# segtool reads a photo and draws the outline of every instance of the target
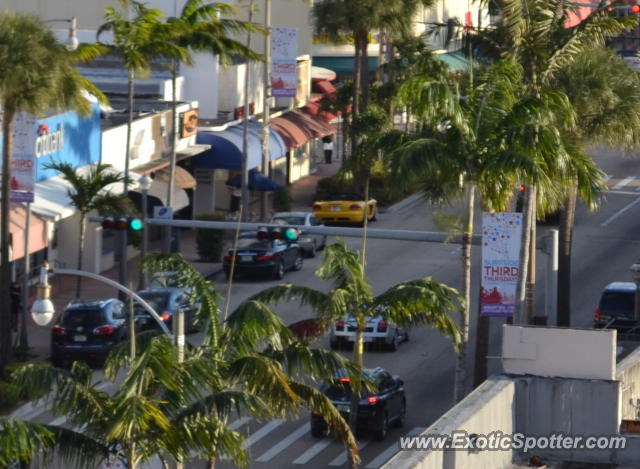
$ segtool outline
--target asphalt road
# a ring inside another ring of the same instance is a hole
[[[616,153],[596,150],[593,155],[608,176],[609,191],[598,212],[588,213],[581,205],[577,215],[573,249],[572,304],[572,326],[589,328],[600,292],[607,283],[617,280],[630,281],[629,267],[640,255],[640,238],[637,232],[637,221],[640,215],[640,161],[620,158]],[[433,330],[421,328],[411,330],[411,341],[401,344],[397,352],[366,351],[365,366],[382,366],[403,379],[406,387],[408,409],[405,427],[392,429],[385,442],[376,442],[364,434],[360,440],[363,468],[378,468],[394,454],[398,437],[406,433],[426,428],[451,407],[455,356],[450,342]],[[320,440],[310,437],[307,414],[302,414],[283,421],[260,422],[242,417],[232,422],[233,426],[247,435],[247,446],[253,462],[250,467],[275,469],[307,466],[311,468],[346,467],[346,456],[340,444],[329,437]],[[456,288],[461,288],[461,270],[460,251],[457,245],[371,240],[367,244],[367,276],[376,294],[399,282],[429,275]],[[377,227],[440,231],[432,221],[433,210],[418,202],[398,211],[382,214],[373,226]],[[313,274],[320,262],[319,258],[306,259],[302,271],[287,273],[285,281],[321,288],[328,288]],[[231,309],[248,296],[277,282],[253,280],[240,280],[234,284]],[[491,326],[491,344],[489,352],[489,372],[500,372],[500,330],[505,320],[493,319]],[[279,304],[275,309],[287,324],[313,316],[311,311],[294,304]],[[543,308],[543,293],[546,257],[539,252],[537,271],[539,286],[536,292],[536,310]],[[472,294],[471,316],[472,338],[469,348],[473,352],[473,333],[476,324],[477,304]],[[32,412],[28,416],[40,422],[51,421],[50,415]],[[480,251],[474,246],[474,272],[479,272]],[[227,284],[221,274],[215,281],[223,293]],[[438,209],[447,213],[460,213],[460,207]],[[204,468],[203,461],[186,464],[190,468]],[[234,467],[227,461],[219,461],[216,467],[225,468]],[[354,249],[359,249],[359,240],[346,241]],[[480,213],[478,209],[475,232],[480,230]],[[539,225],[539,237],[550,228]],[[473,291],[477,291],[478,280],[476,275],[473,282]],[[328,348],[328,338],[321,343]]]

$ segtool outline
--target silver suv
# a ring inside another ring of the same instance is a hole
[[[364,332],[364,340],[365,344],[374,344],[393,352],[396,351],[400,342],[409,340],[409,335],[407,331],[388,321],[381,315],[367,317]],[[353,344],[355,341],[356,321],[353,316],[346,316],[332,324],[330,332],[330,347],[335,350],[346,344]]]

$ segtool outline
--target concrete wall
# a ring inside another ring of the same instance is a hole
[[[616,379],[621,382],[620,391],[620,419],[640,419],[640,348],[637,349],[620,362],[617,366],[616,371]]]
[[[422,435],[448,435],[456,431],[465,431],[471,434],[486,434],[492,431],[501,431],[509,435],[514,429],[515,384],[510,378],[495,376],[490,378],[428,428]],[[440,451],[428,451],[406,450],[398,453],[384,465],[382,469],[402,469],[406,468],[429,469],[499,469],[512,467],[512,451],[470,451],[464,450],[444,452]]]
[[[509,374],[526,374],[540,376],[609,380],[615,379],[616,340],[616,331],[600,329],[572,329],[566,328],[513,326],[505,325],[503,329],[502,360],[504,371]]]

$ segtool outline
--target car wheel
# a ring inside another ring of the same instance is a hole
[[[285,270],[284,262],[280,261],[277,265],[275,273],[275,277],[277,280],[281,280],[284,278]]]
[[[327,430],[323,428],[316,426],[312,426],[311,429],[311,436],[315,438],[323,438],[323,437],[327,436]]]
[[[340,349],[340,342],[337,340],[330,340],[330,349],[332,350],[336,350]]]
[[[386,411],[385,412],[382,417],[379,426],[376,430],[374,435],[376,440],[378,441],[382,441],[386,438],[388,430],[389,423],[388,420],[388,415]]]
[[[293,266],[293,270],[298,271],[302,269],[303,265],[303,258],[301,253],[299,252],[297,255],[295,262]]]
[[[378,209],[374,208],[373,215],[370,220],[370,221],[375,222],[373,221],[377,221],[377,210]]]
[[[399,414],[397,418],[394,423],[397,427],[401,427],[404,425],[404,421],[406,416],[406,402],[403,398]]]
[[[395,331],[392,341],[389,343],[387,347],[390,352],[396,352],[398,348],[399,342],[399,337],[396,329],[396,333]]]

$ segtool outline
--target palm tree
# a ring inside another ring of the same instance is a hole
[[[128,112],[125,157],[125,165],[123,187],[124,197],[128,194],[130,154],[130,147],[133,117],[134,83],[137,75],[144,76],[149,73],[151,59],[159,56],[158,49],[158,42],[154,40],[154,33],[163,16],[159,9],[148,9],[144,4],[135,0],[119,0],[121,6],[128,11],[126,15],[112,6],[105,8],[105,23],[100,26],[96,35],[98,42],[104,33],[109,32],[113,34],[113,44],[101,44],[111,53],[120,57],[128,74]],[[120,259],[119,278],[121,284],[125,284],[127,280],[127,265],[126,261],[127,239],[127,230],[120,232]]]
[[[328,398],[308,384],[306,379],[330,376],[343,369],[353,377],[361,371],[338,354],[309,347],[307,343],[299,342],[276,314],[263,303],[253,300],[244,301],[224,322],[220,317],[212,284],[205,279],[179,255],[168,256],[156,255],[145,259],[143,267],[152,271],[168,269],[178,273],[178,285],[192,288],[199,303],[198,318],[205,326],[203,344],[198,347],[187,347],[184,362],[175,361],[175,346],[167,336],[139,335],[135,360],[131,361],[127,344],[122,344],[111,353],[105,367],[105,377],[113,381],[124,372],[124,377],[113,396],[91,385],[91,369],[77,361],[70,370],[61,370],[46,364],[27,364],[13,375],[18,386],[40,396],[51,394],[52,412],[56,415],[66,415],[69,425],[82,430],[67,430],[54,426],[28,428],[27,435],[41,435],[29,446],[21,447],[20,457],[26,461],[39,448],[44,448],[44,457],[53,456],[89,467],[110,453],[126,461],[131,469],[157,455],[166,464],[172,459],[217,458],[227,454],[237,466],[247,466],[248,461],[241,434],[229,428],[229,419],[242,413],[258,418],[282,417],[303,409],[310,409],[323,415],[357,459],[357,445],[349,428]],[[8,430],[0,435],[0,462],[17,456],[16,438],[31,424],[0,419],[0,427]],[[71,451],[75,445],[83,451]]]
[[[572,28],[565,28],[565,19],[569,4],[561,0],[547,0],[538,2],[527,0],[506,0],[501,8],[502,20],[498,27],[478,33],[474,38],[480,41],[482,47],[476,48],[489,59],[501,56],[507,56],[522,64],[524,70],[523,83],[534,97],[544,88],[564,90],[567,96],[575,97],[570,86],[561,83],[564,71],[583,55],[602,48],[607,37],[615,36],[625,29],[635,27],[637,20],[633,17],[615,17],[609,14],[606,5],[602,4],[583,22]],[[558,301],[560,318],[563,325],[569,325],[568,281],[569,277],[571,235],[575,211],[575,193],[580,191],[570,184],[564,186],[568,191],[565,209],[561,219],[562,249],[563,253],[559,276],[564,286],[560,288]],[[573,141],[571,147],[578,157],[584,157],[584,144],[576,141],[574,136],[585,122],[575,121],[561,129],[564,136]],[[583,99],[601,102],[600,89],[584,90]],[[525,217],[529,224],[525,231],[528,239],[534,239],[532,233],[535,228],[535,215]],[[529,282],[526,295],[529,300],[533,298],[533,282]],[[586,194],[586,201],[590,208],[596,208],[591,194]],[[545,213],[545,207],[539,206],[533,209]],[[532,302],[528,302],[527,311],[532,312]],[[599,129],[606,128],[606,117]],[[524,300],[525,292],[523,287],[520,297]],[[578,119],[582,119],[582,113],[576,113]],[[574,174],[569,180],[576,180]],[[531,254],[536,253],[532,247]],[[589,141],[587,134],[583,134]]]
[[[78,253],[77,264],[78,271],[83,269],[83,255],[85,244],[86,218],[89,213],[96,211],[101,214],[114,213],[122,214],[122,211],[125,207],[124,198],[104,190],[112,184],[125,182],[125,176],[113,171],[111,165],[99,163],[91,168],[84,174],[78,172],[74,166],[68,163],[58,161],[46,165],[44,169],[51,169],[62,174],[63,179],[70,183],[71,187],[68,191],[68,197],[80,216]],[[82,278],[78,276],[76,283],[76,298],[80,298]]]
[[[237,10],[231,5],[220,3],[206,3],[202,0],[188,0],[183,7],[180,16],[168,18],[165,22],[154,23],[154,31],[151,36],[160,57],[167,60],[172,79],[172,129],[170,167],[167,201],[168,206],[172,199],[175,169],[176,142],[178,133],[177,116],[177,94],[176,85],[180,64],[192,65],[191,51],[206,52],[215,55],[223,66],[231,63],[234,58],[258,60],[261,56],[229,36],[244,32],[262,32],[262,30],[252,23],[228,18],[229,15],[237,15]],[[169,240],[171,236],[165,235],[165,240]]]
[[[316,33],[335,42],[343,42],[349,37],[353,38],[355,48],[354,63],[354,87],[353,114],[354,118],[368,105],[369,93],[368,53],[369,37],[372,32],[388,30],[393,32],[397,35],[408,34],[412,27],[412,22],[418,9],[423,5],[428,6],[432,4],[432,0],[327,0],[320,2],[315,2],[313,6],[313,14]],[[352,149],[357,145],[356,136],[352,135]]]
[[[576,111],[577,121],[572,139],[580,143],[599,143],[628,149],[640,147],[640,80],[637,74],[614,52],[607,48],[583,53],[577,57],[574,63],[559,73],[556,82],[567,95]],[[571,287],[571,250],[577,193],[576,185],[572,185],[563,205],[560,220],[560,236],[558,294],[557,302],[558,326],[570,327],[571,309],[570,297]]]
[[[460,310],[462,301],[457,291],[429,277],[397,284],[381,294],[374,296],[371,286],[366,281],[363,263],[357,254],[349,250],[344,242],[340,240],[336,244],[329,246],[316,273],[319,278],[332,281],[332,289],[327,293],[309,287],[290,284],[284,284],[263,290],[252,297],[251,300],[269,304],[281,301],[299,300],[301,305],[309,305],[317,314],[321,323],[330,324],[347,316],[352,316],[355,320],[355,336],[353,362],[358,367],[362,367],[364,350],[364,333],[367,317],[377,316],[382,309],[385,318],[401,327],[409,327],[413,325],[428,325],[437,329],[444,335],[450,337],[456,349],[461,342],[460,331],[450,313]],[[355,428],[359,398],[357,387],[352,394],[350,421],[351,427]],[[351,382],[358,383],[361,378],[351,378]],[[352,467],[356,466],[356,461],[351,460]]]
[[[3,136],[0,221],[0,304],[0,322],[8,324],[11,316],[10,301],[11,267],[9,257],[9,198],[11,163],[15,116],[21,112],[39,115],[50,109],[75,109],[86,116],[90,111],[90,105],[83,93],[88,91],[99,97],[103,96],[89,81],[79,75],[73,64],[80,60],[89,60],[100,52],[96,47],[86,46],[71,53],[55,37],[50,30],[36,16],[8,11],[0,14],[0,103],[3,112],[2,127]],[[0,331],[0,369],[11,361],[12,353],[10,328],[3,327]]]

